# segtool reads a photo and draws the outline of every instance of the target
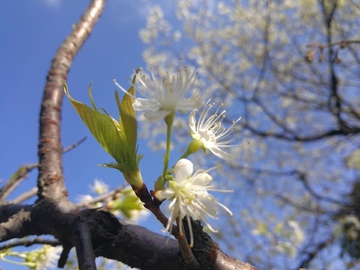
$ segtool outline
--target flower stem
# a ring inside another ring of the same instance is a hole
[[[203,145],[202,141],[200,140],[194,139],[189,145],[185,153],[182,155],[180,159],[184,159],[188,157],[190,155],[198,151]]]
[[[164,118],[165,122],[167,125],[167,135],[166,152],[164,161],[164,165],[163,178],[163,185],[165,185],[165,177],[167,173],[169,161],[170,153],[171,135],[172,129],[172,125],[174,121],[175,115],[173,114],[169,114]]]

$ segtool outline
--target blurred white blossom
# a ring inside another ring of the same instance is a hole
[[[90,186],[91,190],[100,195],[105,193],[108,192],[109,188],[110,187],[101,180],[97,179],[94,180],[94,184],[92,187],[92,185]]]

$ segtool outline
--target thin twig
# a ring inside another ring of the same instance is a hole
[[[61,245],[60,241],[56,240],[44,239],[40,237],[35,237],[37,238],[29,239],[24,239],[15,241],[11,241],[5,244],[0,246],[0,250],[8,249],[11,248],[19,246],[23,246],[28,247],[37,244],[45,244],[53,246],[57,246]]]
[[[194,270],[199,268],[199,264],[195,258],[190,248],[186,238],[184,234],[179,234],[176,238],[179,244],[179,247],[182,253],[182,255],[186,264],[189,268],[189,269]],[[182,226],[184,225],[180,223],[179,218],[178,216],[176,219],[176,221],[178,226]],[[183,227],[182,230],[184,230]]]
[[[334,42],[326,44],[312,43],[308,44],[307,47],[314,47],[323,48],[335,46],[339,45],[344,46],[345,44],[360,43],[360,40],[343,40],[345,41]]]
[[[21,203],[26,200],[36,195],[38,190],[38,188],[37,187],[33,187],[33,188],[23,193],[14,199],[12,200],[7,201],[7,203],[12,204],[17,204]]]
[[[35,163],[37,164],[33,164],[25,166],[21,166],[11,179],[10,178],[4,186],[4,187],[0,189],[0,203],[6,199],[15,189],[20,183],[28,177],[28,173],[39,166],[39,163]]]
[[[117,193],[121,192],[127,185],[127,183],[124,183],[124,184],[107,193],[103,194],[88,201],[84,201],[76,204],[74,205],[78,208],[84,207],[88,207],[88,206],[99,202],[103,202],[107,200],[108,198],[113,196]]]
[[[76,143],[75,143],[72,145],[64,149],[63,148],[63,153],[65,153],[71,150],[76,147],[87,139],[87,136],[84,137]]]

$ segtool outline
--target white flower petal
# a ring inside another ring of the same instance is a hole
[[[186,180],[193,172],[193,163],[190,161],[186,159],[180,159],[176,164],[174,168],[175,180],[179,184]]]
[[[214,218],[217,214],[217,208],[218,210],[217,204],[218,206],[217,200],[210,194],[206,194],[206,196],[200,196],[195,200],[203,206],[202,211],[206,211],[208,214],[210,216]]]
[[[166,199],[174,195],[175,194],[173,190],[169,188],[166,188],[163,190],[156,191],[155,196],[157,199],[162,200]]]
[[[196,122],[195,115],[197,110],[196,109],[192,111],[189,115],[189,126],[191,130],[191,131],[195,133],[196,131]]]
[[[157,111],[148,111],[144,113],[144,117],[150,122],[154,123],[159,121],[172,112],[170,111],[161,110]]]
[[[211,182],[213,178],[208,174],[206,173],[202,173],[198,174],[191,179],[192,181],[190,182],[194,185],[206,186],[207,185]]]
[[[213,147],[208,149],[212,152],[212,153],[221,158],[227,160],[231,160],[237,158],[237,156],[235,155],[229,154],[226,152],[222,150],[216,146]]]
[[[134,110],[139,111],[148,111],[148,110],[152,111],[159,110],[160,107],[158,102],[154,99],[150,99],[136,98],[133,103],[132,106]]]
[[[178,110],[182,110],[187,111],[195,109],[200,108],[204,103],[203,99],[198,96],[194,96],[194,97],[188,99],[184,98],[180,99],[178,104],[176,108]]]

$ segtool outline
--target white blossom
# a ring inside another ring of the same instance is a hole
[[[220,148],[227,148],[237,146],[232,144],[231,143],[238,139],[235,135],[231,140],[226,138],[235,130],[234,126],[241,118],[241,117],[234,121],[231,126],[227,130],[222,126],[222,122],[225,117],[226,110],[224,110],[218,115],[219,110],[223,104],[219,106],[215,113],[208,118],[207,117],[210,110],[215,103],[211,103],[211,99],[209,99],[200,114],[198,123],[195,118],[196,109],[191,112],[189,116],[189,122],[190,132],[192,136],[195,140],[200,140],[203,144],[202,151],[203,149],[204,154],[208,154],[209,150],[218,157],[228,160],[236,158],[238,156],[227,153]]]
[[[217,167],[214,167],[206,171],[202,170],[198,170],[193,176],[193,163],[186,159],[180,159],[176,164],[174,168],[175,179],[169,181],[167,187],[163,190],[157,191],[155,195],[159,200],[163,200],[167,198],[172,201],[169,206],[171,212],[169,220],[165,230],[171,232],[175,218],[180,217],[179,220],[180,234],[183,234],[182,218],[186,216],[190,232],[190,247],[193,247],[193,234],[191,226],[190,217],[194,219],[201,219],[212,232],[217,232],[209,223],[207,219],[209,217],[215,219],[218,212],[218,205],[224,208],[232,217],[232,212],[225,206],[217,201],[208,191],[231,192],[233,190],[219,190],[214,188],[214,185],[209,185],[213,178],[207,172]]]
[[[105,193],[109,190],[109,186],[106,184],[101,180],[95,179],[94,181],[94,185],[89,187],[91,188],[91,190],[100,195]]]
[[[159,121],[171,113],[175,113],[176,110],[185,111],[189,111],[201,107],[204,103],[200,95],[206,88],[206,86],[200,91],[192,91],[197,78],[196,68],[192,73],[185,67],[180,67],[176,75],[170,76],[167,71],[166,74],[162,79],[159,75],[155,76],[151,67],[151,76],[146,76],[141,69],[136,76],[138,82],[140,82],[140,86],[135,89],[145,98],[136,98],[133,96],[135,99],[132,105],[133,109],[137,111],[145,111],[144,117],[151,122],[157,122]],[[116,85],[127,94],[129,93],[114,80]],[[184,97],[192,92],[189,98]]]
[[[52,269],[56,267],[56,263],[59,257],[59,253],[61,252],[62,248],[60,247],[54,247],[49,245],[45,245],[40,249],[34,250],[34,252],[32,252],[32,256],[29,256],[28,259],[30,259],[31,257],[32,262],[36,264],[36,265],[33,269],[37,270],[41,270]]]

